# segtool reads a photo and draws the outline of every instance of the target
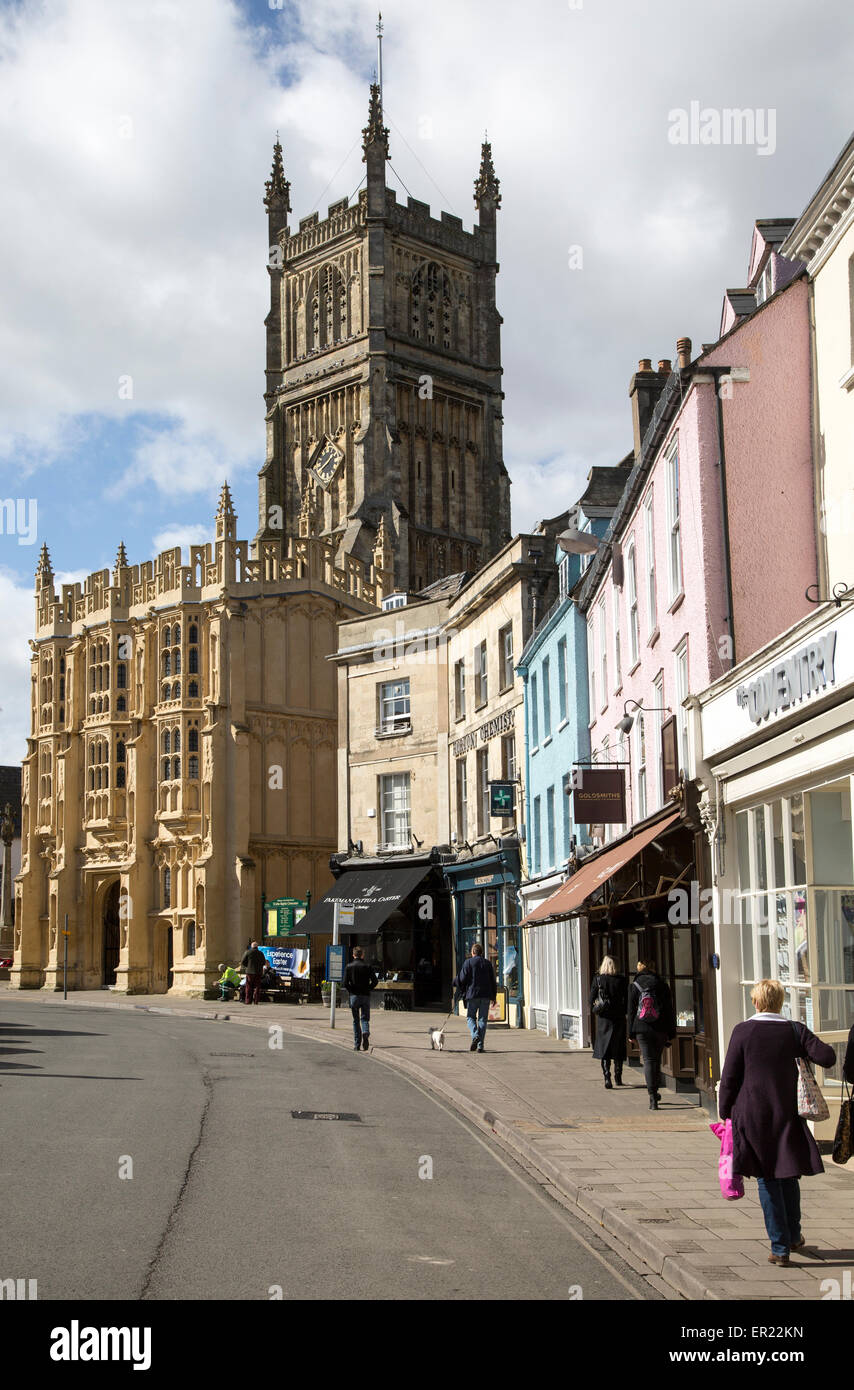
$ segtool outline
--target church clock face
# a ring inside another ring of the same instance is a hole
[[[321,442],[309,466],[312,473],[322,487],[327,488],[338,471],[345,456],[330,439],[325,438]]]

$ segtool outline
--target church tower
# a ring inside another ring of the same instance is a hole
[[[479,219],[471,232],[446,211],[435,219],[427,205],[409,197],[405,207],[385,184],[389,145],[379,85],[372,85],[363,143],[366,182],[353,205],[345,198],[330,205],[323,222],[316,211],[289,228],[290,192],[278,139],[264,201],[268,214],[271,305],[267,320],[267,455],[259,477],[259,528],[255,545],[290,536],[315,536],[332,545],[339,567],[349,555],[369,565],[379,543],[394,558],[393,588],[415,592],[447,574],[480,568],[510,537],[509,481],[502,457],[501,318],[496,307],[496,216],[501,198],[489,143],[484,142],[474,196]]]

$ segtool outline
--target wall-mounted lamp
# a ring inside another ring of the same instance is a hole
[[[595,536],[588,532],[584,532],[575,527],[570,527],[558,536],[557,541],[559,548],[568,554],[593,554],[597,552],[601,543]]]
[[[628,713],[628,709],[629,705],[633,705],[636,711],[640,711],[644,713],[653,712],[665,712],[672,715],[671,707],[645,707],[639,702],[630,699],[624,702],[624,715],[618,723],[617,727],[622,733],[627,734],[631,731],[634,723],[635,716]]]

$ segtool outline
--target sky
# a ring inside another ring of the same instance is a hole
[[[257,529],[257,471],[264,457],[264,327],[269,302],[264,184],[279,131],[293,207],[291,223],[357,190],[364,174],[360,142],[376,60],[376,0],[0,0],[0,504],[0,519],[0,763],[18,762],[26,750],[33,572],[45,541],[60,583],[112,565],[121,539],[133,564],[168,546],[209,539],[223,477],[230,481],[242,538]],[[628,382],[640,358],[674,358],[677,337],[715,341],[724,289],[744,285],[754,219],[799,215],[850,135],[850,74],[854,67],[854,13],[848,0],[824,0],[807,10],[794,0],[720,0],[714,7],[659,0],[435,0],[428,6],[397,2],[384,5],[384,115],[390,130],[390,186],[474,224],[473,187],[487,130],[502,194],[498,233],[505,401],[504,445],[517,532],[563,510],[580,496],[591,466],[616,462],[632,448]],[[753,144],[691,142],[691,103],[697,110],[758,112]]]

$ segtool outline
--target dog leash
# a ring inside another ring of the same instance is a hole
[[[445,1020],[443,1022],[438,1028],[430,1031],[442,1032],[445,1026],[450,1019],[454,1015],[460,1001],[458,999],[457,1003],[453,1004],[451,1009]]]

